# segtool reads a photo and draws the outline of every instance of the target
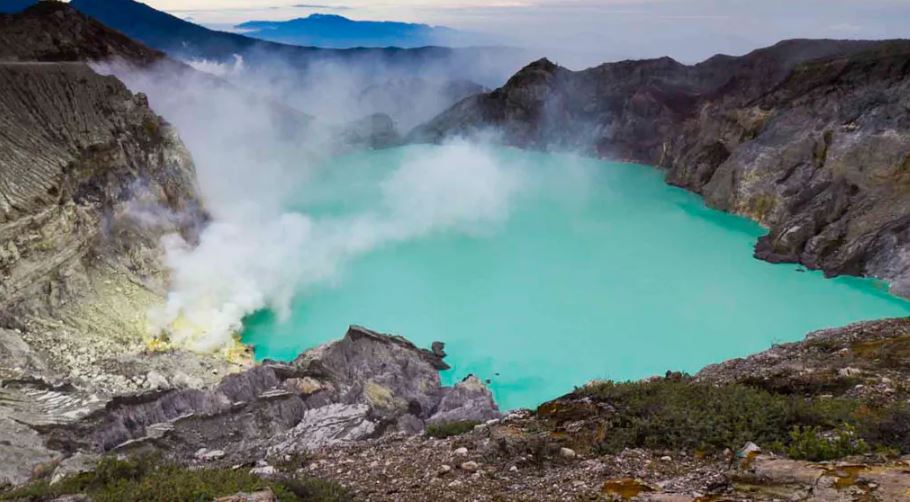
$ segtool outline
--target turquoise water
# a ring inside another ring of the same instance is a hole
[[[303,350],[342,336],[350,323],[405,336],[421,346],[444,340],[452,369],[443,376],[450,383],[472,373],[488,379],[501,408],[532,407],[593,379],[637,379],[674,370],[693,372],[708,364],[764,350],[774,343],[799,340],[809,331],[867,319],[909,315],[910,303],[889,295],[882,283],[854,278],[825,279],[820,272],[807,272],[795,265],[772,265],[752,258],[752,247],[764,229],[747,219],[707,209],[699,197],[665,184],[659,171],[643,166],[501,149],[493,155],[522,175],[526,187],[511,204],[507,220],[478,232],[445,231],[376,249],[351,261],[334,280],[299,294],[290,318],[281,323],[268,311],[248,318],[244,340],[255,346],[257,358],[291,359]],[[332,161],[332,168],[312,180],[295,207],[313,214],[342,214],[369,207],[378,183],[402,162],[402,157],[420,147],[356,154]]]

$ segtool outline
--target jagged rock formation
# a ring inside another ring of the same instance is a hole
[[[159,449],[181,462],[197,460],[242,463],[297,453],[395,431],[411,434],[422,432],[428,422],[466,420],[486,421],[500,416],[490,392],[472,376],[453,387],[442,387],[438,371],[446,366],[440,357],[401,338],[384,335],[353,326],[342,339],[308,351],[289,364],[268,361],[247,371],[229,376],[212,389],[166,390],[116,399],[95,413],[67,426],[41,428],[50,437],[48,443],[65,452],[132,452],[143,449]]]
[[[3,369],[14,377],[27,376],[26,369],[46,366],[47,372],[42,378],[54,376],[83,380],[92,372],[105,372],[105,359],[112,365],[122,354],[138,352],[145,332],[144,313],[166,290],[166,269],[162,261],[161,237],[174,232],[193,242],[205,217],[200,207],[192,160],[171,126],[149,109],[145,96],[133,94],[113,77],[102,77],[82,63],[29,63],[22,60],[35,54],[19,37],[29,35],[3,17],[2,22],[13,31],[0,30],[6,62],[0,62],[0,216],[0,321],[31,365]],[[130,385],[128,372],[111,369],[119,385],[94,378],[94,383],[107,391]],[[60,49],[59,58],[82,56],[70,50],[65,31],[51,45]],[[69,12],[54,5],[41,5],[22,15],[28,27],[36,11]],[[139,54],[139,63],[147,52],[127,50],[119,55]],[[99,39],[98,43],[108,48],[117,47]],[[85,33],[94,33],[91,24]]]
[[[667,181],[703,195],[710,206],[752,217],[770,228],[770,234],[758,243],[756,256],[772,261],[796,261],[831,274],[869,275],[890,281],[895,292],[910,295],[910,263],[907,259],[910,200],[905,195],[907,165],[910,160],[910,114],[906,105],[910,89],[910,42],[816,41],[794,40],[740,57],[717,56],[692,67],[667,58],[606,64],[577,73],[542,59],[519,71],[502,89],[466,99],[410,134],[410,141],[431,141],[488,128],[497,130],[506,143],[532,148],[575,149],[604,157],[646,163],[667,168]]]
[[[149,109],[144,97],[130,93],[116,78],[100,76],[80,63],[33,64],[0,62],[0,194],[0,351],[4,356],[0,370],[1,429],[12,428],[8,437],[28,442],[40,452],[44,448],[21,430],[40,423],[71,420],[102,404],[105,395],[152,385],[146,375],[159,371],[198,385],[211,378],[212,367],[227,371],[227,362],[176,353],[145,356],[146,312],[163,298],[167,277],[160,240],[165,234],[180,234],[192,241],[204,216],[199,205],[192,161],[172,128]],[[0,458],[0,478],[6,477],[5,469],[27,469],[29,444],[18,450],[3,449],[2,456],[15,455],[18,460]]]

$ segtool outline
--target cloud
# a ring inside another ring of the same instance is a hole
[[[335,5],[313,4],[297,4],[292,7],[305,9],[324,10],[347,10],[352,7],[341,5]]]

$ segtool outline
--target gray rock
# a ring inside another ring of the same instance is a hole
[[[51,484],[55,484],[67,476],[92,471],[100,459],[100,456],[93,454],[88,454],[80,452],[61,461],[53,473],[51,480]]]
[[[396,427],[398,430],[407,434],[415,435],[423,432],[425,428],[425,424],[421,419],[414,415],[410,414],[405,414],[398,418],[396,423]]]
[[[905,195],[910,148],[910,116],[907,111],[910,80],[905,69],[910,59],[910,41],[870,41],[791,40],[739,57],[718,56],[690,67],[668,58],[610,63],[574,73],[547,60],[536,61],[519,71],[499,90],[465,99],[407,135],[411,142],[438,142],[448,137],[476,134],[492,128],[506,144],[548,150],[578,150],[601,157],[645,163],[666,168],[668,182],[702,194],[709,206],[751,217],[770,228],[770,234],[757,242],[755,256],[774,262],[799,262],[832,275],[864,275],[889,280],[895,293],[910,295],[910,200]]]
[[[205,448],[202,448],[195,453],[194,457],[198,460],[205,462],[209,462],[221,459],[225,457],[226,453],[222,450],[209,450]]]
[[[452,388],[444,390],[444,394],[434,414],[430,417],[429,422],[476,421],[484,422],[501,416],[490,392],[480,380],[472,375],[457,384]]]
[[[478,471],[479,467],[478,463],[474,461],[467,461],[462,463],[459,467],[463,470],[469,472],[474,472]]]
[[[269,455],[275,455],[316,449],[338,443],[366,438],[376,430],[377,423],[369,419],[370,407],[365,404],[348,405],[335,403],[306,411],[298,424],[288,432],[283,440],[269,449]]]
[[[239,374],[228,376],[218,385],[209,389],[173,389],[117,398],[100,410],[72,423],[46,429],[53,442],[72,451],[104,452],[114,450],[125,453],[138,450],[157,449],[176,459],[198,458],[202,461],[223,461],[232,465],[260,460],[265,452],[270,456],[281,456],[367,438],[389,431],[419,434],[430,416],[485,418],[498,415],[490,394],[477,379],[471,378],[451,388],[441,386],[438,371],[442,364],[438,357],[398,337],[390,337],[353,326],[343,339],[305,352],[292,365],[269,362]]]
[[[274,466],[268,465],[263,466],[258,466],[254,468],[249,471],[251,475],[254,475],[259,477],[268,478],[276,476],[279,472]]]

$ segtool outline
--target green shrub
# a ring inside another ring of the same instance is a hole
[[[44,480],[0,494],[0,500],[19,500],[42,501],[68,494],[86,494],[95,502],[118,502],[124,500],[154,502],[210,501],[215,498],[242,492],[250,492],[271,489],[281,501],[333,502],[350,500],[349,496],[338,484],[307,478],[293,478],[266,480],[250,474],[248,469],[229,469],[219,468],[192,470],[164,462],[158,458],[147,456],[122,460],[111,457],[102,459],[93,472],[71,475],[52,485]]]
[[[339,502],[353,500],[348,493],[342,486],[336,483],[315,478],[305,477],[295,477],[286,479],[282,481],[283,486],[290,492],[296,496],[298,500],[309,502]]]
[[[431,424],[426,427],[426,435],[430,437],[441,439],[464,434],[473,430],[473,428],[481,422],[475,421],[455,421],[451,422],[440,422]]]
[[[789,433],[795,427],[819,427],[827,430],[850,422],[859,403],[848,399],[829,399],[811,400],[793,396],[782,395],[743,385],[712,386],[692,383],[691,379],[620,383],[607,382],[579,391],[587,396],[608,404],[616,412],[606,414],[607,430],[599,451],[614,453],[628,447],[717,451],[727,448],[737,449],[749,440],[761,445],[789,444],[792,439]]]
[[[910,454],[910,403],[898,403],[879,409],[862,408],[858,414],[858,433],[878,450],[893,451],[902,454]]]
[[[829,460],[849,455],[866,453],[871,450],[904,454],[910,453],[910,404],[898,403],[880,407],[846,398],[808,398],[786,392],[780,393],[749,385],[735,384],[716,386],[694,383],[690,376],[679,378],[623,383],[606,382],[579,390],[581,395],[609,405],[613,412],[605,414],[606,430],[605,439],[597,446],[600,451],[614,453],[628,447],[717,451],[726,448],[736,449],[749,441],[783,452],[794,458],[814,460]]]
[[[852,455],[864,454],[869,452],[869,447],[863,439],[858,438],[854,426],[846,425],[827,435],[823,434],[819,427],[794,427],[790,434],[790,443],[786,450],[788,457],[799,460],[822,461],[834,460]]]

